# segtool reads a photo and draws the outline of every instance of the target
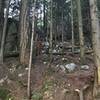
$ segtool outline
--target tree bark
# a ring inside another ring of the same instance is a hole
[[[94,87],[93,96],[94,94],[94,100],[97,100],[95,97],[98,95],[99,95],[100,91],[99,93],[100,89],[100,86],[99,88],[100,84],[100,27],[98,15],[98,11],[97,4],[96,0],[90,0],[90,9],[91,17],[92,31],[92,35],[93,39],[92,37],[93,46],[94,56],[95,64],[97,68],[95,72]],[[97,99],[99,100],[100,98]]]
[[[64,41],[64,17],[63,19],[64,15],[63,8],[62,6],[62,30],[61,28],[62,32],[62,44]]]
[[[51,0],[51,4],[50,17],[50,22],[51,20],[50,25],[50,57],[52,60],[52,51],[53,47],[52,49],[53,44],[52,46],[53,36],[53,1]]]
[[[100,84],[100,27],[98,15],[98,11],[97,7],[96,0],[90,0],[90,5],[91,17],[92,31],[93,40],[92,38],[93,42],[93,47],[94,51],[95,63],[97,67],[98,81],[99,86]]]
[[[74,54],[74,29],[73,16],[73,0],[71,0],[71,23],[72,31],[71,29],[72,33],[72,51]]]
[[[20,62],[23,64],[27,64],[26,60],[29,60],[27,59],[26,59],[28,55],[27,49],[28,41],[28,34],[29,22],[27,14],[28,16],[28,0],[23,0],[21,1],[21,5],[20,18],[20,26],[19,24],[20,28],[19,26],[20,38]]]
[[[9,11],[10,0],[9,0],[7,5],[5,18],[4,21],[3,32],[1,42],[0,57],[0,63],[3,63],[4,59],[4,49],[6,36],[7,24]]]
[[[47,31],[45,30],[47,30],[46,25],[46,11],[45,13],[46,8],[45,4],[45,0],[43,0],[43,14],[44,12],[43,24],[44,33],[45,35]]]
[[[79,0],[77,0],[78,12],[78,21],[79,29],[79,33],[80,47],[80,52],[81,62],[84,63],[85,58],[84,55],[85,57],[84,48],[84,38],[83,29],[82,18],[81,5],[81,1]]]
[[[31,100],[31,73],[32,61],[33,49],[34,41],[35,27],[35,7],[36,1],[34,1],[34,7],[33,12],[32,25],[32,32],[31,41],[30,54],[29,64],[28,77],[28,85],[27,90],[28,100]]]
[[[1,44],[1,39],[3,30],[3,26],[4,16],[4,0],[0,0],[0,46]]]

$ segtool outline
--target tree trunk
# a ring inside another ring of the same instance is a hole
[[[64,17],[63,19],[64,15],[63,8],[62,6],[62,30],[61,28],[62,32],[62,44],[64,41]]]
[[[54,31],[54,35],[55,45],[57,42],[57,22],[55,20],[54,29],[55,29]]]
[[[22,64],[26,64],[27,62],[25,61],[29,59],[27,59],[28,55],[27,49],[28,39],[28,31],[29,25],[29,21],[27,17],[28,13],[28,0],[23,0],[21,1],[21,5],[20,18],[20,25],[19,29],[20,35],[20,61]]]
[[[54,22],[55,23],[54,26],[55,26],[54,29],[54,35],[55,45],[57,42],[57,13],[55,13],[55,17]],[[57,3],[55,3],[55,9],[57,9]]]
[[[46,14],[45,10],[46,10],[45,4],[45,0],[43,0],[43,7],[44,5],[43,10],[44,16],[43,21],[43,25],[44,29],[43,27],[44,31],[44,34],[46,34],[46,29],[47,31],[46,24]]]
[[[72,51],[74,54],[74,30],[73,17],[73,0],[71,0],[71,23],[72,31],[71,29],[72,33]]]
[[[27,90],[28,100],[31,100],[31,73],[32,61],[33,49],[34,41],[35,27],[35,9],[36,1],[34,1],[34,7],[33,12],[32,25],[32,32],[31,41],[30,54],[29,64],[28,77],[28,85]]]
[[[0,46],[1,44],[1,39],[3,30],[3,26],[4,14],[4,0],[0,0]]]
[[[3,32],[1,42],[0,57],[0,63],[3,63],[4,57],[4,49],[6,36],[7,24],[9,11],[10,0],[9,0],[7,5],[5,18],[4,21]]]
[[[93,46],[95,59],[95,63],[97,67],[98,73],[98,83],[100,86],[100,28],[98,14],[97,15],[98,12],[96,2],[96,0],[90,0],[90,5],[91,9],[90,7],[91,13],[91,20],[92,28],[92,32],[93,40],[92,38],[93,42]]]
[[[46,13],[47,19],[47,24],[46,37],[46,41],[50,40],[49,39],[49,20],[48,22],[49,16],[49,8],[47,4],[47,15]]]
[[[96,0],[90,0],[90,5],[91,19],[92,29],[92,33],[93,39],[92,37],[93,42],[93,46],[94,54],[95,64],[97,68],[95,75],[95,82],[94,86],[97,86],[95,87],[94,88],[94,94],[95,96],[100,94],[98,94],[98,89],[100,90],[100,88],[96,88],[98,86],[100,86],[100,26],[99,22],[98,13],[97,5],[96,2],[97,4]],[[100,98],[98,99],[99,100]]]
[[[81,7],[81,3],[80,0],[77,0],[78,12],[78,21],[79,29],[79,33],[80,47],[80,52],[81,62],[84,63],[85,58],[84,55],[85,57],[84,46],[84,39],[83,30],[82,17]]]
[[[50,22],[51,20],[50,25],[50,55],[51,57],[49,58],[52,58],[52,48],[53,50],[52,46],[53,36],[53,1],[51,0],[51,8],[50,12],[51,10],[50,15],[50,20],[51,18]]]

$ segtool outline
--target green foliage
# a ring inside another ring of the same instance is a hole
[[[32,96],[32,100],[42,100],[43,98],[42,94],[38,92],[34,92]]]
[[[0,87],[0,100],[10,100],[8,99],[13,100],[14,100],[10,94],[10,91],[2,87]]]
[[[52,90],[54,83],[54,82],[50,80],[46,80],[43,85],[43,87],[39,90],[32,93],[32,100],[43,100],[43,94],[44,92]]]
[[[54,82],[50,80],[46,80],[42,88],[42,92],[49,91],[47,90],[51,90],[54,84]]]

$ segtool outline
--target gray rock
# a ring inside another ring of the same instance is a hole
[[[83,65],[82,64],[81,69],[86,70],[90,69],[89,68],[89,66],[87,65]]]
[[[48,62],[43,62],[44,65],[48,64],[46,63]]]
[[[30,69],[27,67],[24,69],[27,71]]]
[[[60,68],[64,73],[66,70],[64,65],[60,65]]]
[[[18,77],[23,77],[24,75],[24,73],[20,73],[19,75],[18,73]]]
[[[53,53],[57,53],[57,50],[54,49],[52,52]]]
[[[65,68],[70,72],[74,71],[77,66],[76,64],[72,63],[65,65]]]
[[[8,76],[3,77],[5,78],[0,79],[0,85],[1,87],[6,80],[7,80]]]

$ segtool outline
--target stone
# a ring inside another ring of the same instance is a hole
[[[66,70],[64,66],[65,65],[60,65],[61,70],[64,72],[66,71]]]
[[[30,69],[28,67],[24,69],[26,70],[26,71]]]
[[[83,65],[82,64],[81,69],[86,70],[90,69],[89,68],[89,66],[87,65]]]
[[[25,74],[21,73],[17,75],[19,76],[17,77],[21,77]]]
[[[76,64],[72,63],[65,65],[65,68],[69,71],[67,72],[71,72],[74,71],[77,66]]]
[[[48,62],[43,62],[44,65],[48,64],[46,63]]]

